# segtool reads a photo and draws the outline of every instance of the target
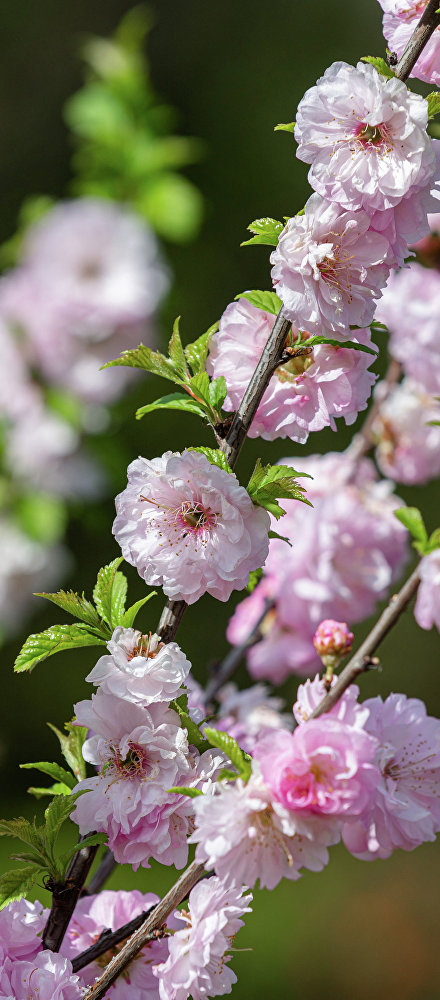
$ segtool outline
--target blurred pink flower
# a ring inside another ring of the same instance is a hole
[[[10,980],[11,992],[8,1000],[52,1000],[80,1000],[82,993],[79,977],[73,974],[70,961],[58,954],[48,950],[38,953],[31,961],[19,960],[12,962],[8,959],[5,966],[5,971]],[[1,988],[5,989],[6,984],[2,981]]]
[[[406,375],[425,389],[426,393],[440,396],[440,273],[434,269],[428,269],[413,261],[409,267],[403,268],[399,273],[391,275],[381,301],[378,306],[376,318],[387,325],[390,331],[390,352],[401,364]]]
[[[440,633],[440,549],[436,549],[420,561],[420,575],[421,581],[419,586],[415,608],[415,618],[421,628],[428,630],[435,625]]]
[[[440,426],[429,424],[433,421],[440,421],[440,404],[418,383],[407,377],[402,383],[396,386],[382,403],[372,426],[372,431],[376,441],[376,461],[382,473],[392,477],[399,482],[407,484],[421,484],[440,475]]]
[[[370,713],[365,707],[365,703],[358,704],[359,689],[357,685],[351,684],[338,701],[326,714],[326,716],[335,717],[348,726],[352,726],[363,729]],[[323,679],[317,674],[312,680],[308,679],[297,688],[297,699],[293,707],[293,713],[298,724],[302,724],[308,720],[313,711],[323,699],[326,693]],[[335,676],[332,681],[332,685],[337,681]]]
[[[42,948],[41,935],[44,929],[48,914],[48,910],[44,908],[39,901],[32,902],[21,898],[10,903],[0,911],[0,950],[6,958],[31,960]]]

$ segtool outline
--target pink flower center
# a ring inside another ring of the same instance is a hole
[[[152,498],[141,495],[140,499],[154,505],[159,511],[163,512],[163,517],[160,522],[152,519],[146,530],[151,526],[162,535],[166,534],[168,543],[173,544],[179,539],[185,539],[192,536],[200,540],[202,544],[206,543],[210,532],[217,524],[219,515],[214,512],[199,501],[193,498],[183,501],[178,507],[173,508]]]
[[[340,247],[334,245],[332,258],[327,256],[316,264],[323,280],[328,284],[336,288],[348,297],[349,302],[351,302],[351,284],[349,280],[351,262],[354,256],[353,254],[349,254]]]
[[[102,773],[112,773],[116,780],[120,778],[132,780],[133,779],[143,778],[151,774],[154,769],[149,762],[146,750],[141,746],[133,742],[128,742],[129,749],[124,759],[118,746],[112,746],[112,756],[103,767]]]
[[[138,643],[127,656],[128,661],[130,661],[137,656],[141,656],[147,659],[149,658],[153,659],[163,647],[164,643],[156,641],[158,637],[150,632],[148,635],[142,635]]]
[[[358,143],[365,149],[376,149],[382,152],[388,152],[392,147],[392,143],[386,125],[383,123],[373,126],[361,121],[357,127],[355,133],[355,137]]]
[[[177,515],[176,521],[181,525],[184,530],[185,534],[199,534],[214,527],[217,522],[217,515],[197,501],[188,500],[183,503],[176,513]]]

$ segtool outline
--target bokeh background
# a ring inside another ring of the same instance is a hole
[[[205,158],[188,172],[205,197],[206,217],[201,236],[191,246],[166,248],[175,281],[161,318],[164,343],[175,315],[181,314],[183,339],[193,340],[216,320],[236,292],[269,286],[268,256],[264,247],[239,248],[249,221],[266,214],[277,218],[296,212],[307,198],[306,166],[295,160],[293,137],[272,131],[275,123],[294,120],[297,103],[308,86],[337,58],[352,62],[366,54],[384,54],[380,8],[376,0],[341,0],[303,3],[277,0],[149,0],[155,23],[147,43],[152,75],[158,93],[179,110],[179,131],[203,139]],[[440,996],[440,953],[438,947],[438,880],[440,873],[440,845],[426,845],[410,855],[399,851],[388,862],[362,863],[340,848],[333,849],[329,867],[321,874],[306,873],[297,884],[284,883],[271,893],[256,891],[254,911],[236,944],[246,950],[232,959],[239,978],[233,994],[238,999],[274,996],[305,1000],[326,996],[359,1000],[380,996],[392,1000],[434,1000]],[[29,193],[66,194],[71,150],[61,111],[64,102],[81,84],[78,48],[87,33],[109,34],[132,5],[121,0],[77,0],[62,4],[54,0],[16,0],[0,9],[0,147],[2,154],[0,241],[14,233],[19,205]],[[44,808],[25,797],[29,775],[17,768],[22,761],[52,759],[58,750],[45,724],[48,720],[59,726],[72,715],[72,703],[91,693],[83,677],[94,661],[94,650],[60,655],[39,666],[34,674],[14,676],[11,665],[25,635],[17,636],[2,649],[1,725],[0,740],[4,816],[31,814]],[[147,377],[116,407],[110,431],[95,444],[113,476],[114,494],[124,487],[126,465],[140,453],[152,458],[166,449],[210,442],[194,416],[154,414],[136,424],[135,407],[159,395],[157,382]],[[430,713],[440,715],[438,634],[420,632],[409,614],[381,649],[382,671],[362,679],[363,695],[399,690],[426,700]],[[113,501],[78,508],[70,523],[68,540],[76,558],[67,585],[90,593],[98,568],[119,554],[111,534]],[[230,610],[207,597],[186,615],[179,638],[202,681],[208,667],[226,648],[224,633]],[[173,882],[173,870],[132,871],[124,867],[114,875],[109,885],[162,892]],[[245,449],[238,471],[244,478],[259,453],[268,462],[295,451],[280,443],[250,442]],[[430,529],[438,524],[439,494],[434,485],[426,490],[399,489],[405,501],[422,506]],[[314,435],[307,451],[342,449],[349,439],[342,427],[337,437],[330,432]],[[64,619],[62,613],[36,599],[32,632]],[[155,626],[162,604],[158,596],[139,620],[144,630]],[[132,601],[142,596],[142,584],[128,567]],[[284,686],[285,699],[292,703],[295,684]],[[2,844],[2,864],[7,864],[8,845]],[[368,623],[356,630],[360,640]]]

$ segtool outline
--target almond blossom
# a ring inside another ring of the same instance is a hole
[[[320,335],[331,332],[349,336],[351,325],[363,328],[369,325],[373,319],[376,303],[387,280],[389,268],[386,262],[390,247],[387,238],[370,228],[370,216],[364,211],[346,210],[314,193],[307,201],[303,214],[289,219],[279,238],[278,245],[271,255],[273,285],[283,303],[286,316],[301,330]]]
[[[99,687],[102,692],[145,706],[158,702],[169,702],[184,692],[182,686],[192,666],[176,642],[171,642],[164,645],[156,634],[144,635],[136,629],[117,627],[107,645],[109,653],[100,658],[86,679]]]
[[[365,409],[376,377],[369,369],[375,358],[367,353],[348,348],[321,344],[278,367],[265,392],[249,431],[249,437],[261,437],[267,440],[287,437],[302,444],[306,441],[310,432],[322,430],[326,425],[336,429],[335,418],[343,417],[348,425],[353,423],[359,412]],[[274,323],[274,316],[256,307],[244,298],[227,306],[220,322],[219,331],[211,338],[207,370],[213,376],[223,375],[226,379],[228,394],[223,405],[226,411],[236,411]],[[354,342],[373,348],[369,331],[356,330],[351,338]]]
[[[316,85],[308,90],[299,103],[295,128],[295,137],[298,143],[297,157],[311,165],[308,177],[310,184],[321,196],[350,210],[365,209],[368,213],[394,208],[409,191],[422,188],[433,179],[435,160],[431,142],[426,130],[428,119],[428,106],[424,98],[410,91],[404,82],[395,78],[387,79],[370,64],[359,62],[355,68],[344,62],[335,62],[325,72]]]
[[[397,57],[400,58],[420,19],[426,6],[426,0],[378,0],[384,12],[383,23],[383,32],[391,51],[395,52]],[[440,82],[440,36],[437,28],[427,41],[423,49],[410,73],[410,76],[438,86]]]
[[[326,712],[327,716],[336,718],[347,725],[363,729],[368,718],[369,710],[365,707],[365,703],[359,704],[358,700],[359,694],[359,689],[357,685],[351,684],[334,705]],[[308,721],[312,713],[326,695],[328,686],[318,673],[313,679],[308,679],[298,687],[296,701],[293,706],[293,714],[299,726]],[[336,677],[333,676],[330,687],[336,683]]]
[[[41,936],[47,920],[48,912],[39,901],[32,902],[26,899],[19,899],[10,903],[0,911],[0,953],[12,959],[24,959],[29,960],[33,958],[41,948]]]
[[[424,704],[418,699],[407,698],[402,694],[392,694],[384,701],[379,697],[369,699],[364,703],[370,712],[365,728],[378,742],[376,761],[382,779],[373,793],[370,804],[358,820],[346,822],[342,838],[351,853],[366,860],[389,857],[395,848],[411,850],[425,841],[433,841],[440,828],[440,720],[428,716]]]
[[[245,588],[250,572],[264,564],[268,550],[269,515],[261,508],[254,506],[246,490],[240,486],[235,475],[211,464],[203,454],[185,449],[182,455],[170,451],[150,461],[144,458],[137,459],[128,467],[128,486],[116,499],[117,516],[112,529],[127,562],[135,566],[147,584],[161,586],[168,597],[192,604],[206,592],[221,601],[227,601],[233,590]]]
[[[177,930],[168,942],[169,955],[166,961],[154,967],[153,972],[158,979],[160,1000],[186,1000],[191,994],[192,1000],[204,1000],[209,997],[222,996],[230,992],[238,977],[228,966],[231,956],[227,954],[238,931],[243,925],[242,916],[250,910],[251,894],[244,895],[238,886],[226,886],[215,876],[196,885],[190,892],[187,911],[175,911],[175,919],[185,924],[184,928]]]
[[[402,383],[396,386],[382,403],[371,428],[376,442],[376,461],[382,473],[406,484],[421,484],[440,475],[440,428],[437,424],[440,420],[440,406],[438,400],[424,390],[422,385],[407,377]]]
[[[0,993],[0,997],[9,1000],[52,1000],[80,1000],[82,993],[79,977],[73,974],[70,961],[58,954],[51,951],[41,951],[31,960],[19,960],[12,962],[8,959],[5,964],[4,973],[0,985],[0,989],[5,992]],[[10,994],[6,993],[9,978]]]
[[[440,633],[440,549],[436,549],[421,560],[420,567],[420,575],[421,581],[419,586],[415,608],[415,617],[418,624],[421,628],[428,630],[435,626]]]

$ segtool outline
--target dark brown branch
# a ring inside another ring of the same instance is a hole
[[[158,904],[154,904],[129,922],[114,931],[110,929],[103,931],[97,941],[85,951],[75,957],[72,961],[73,972],[76,973],[119,944],[126,939],[138,929],[152,912]],[[153,940],[159,934],[158,930],[151,932],[150,940]]]
[[[390,601],[367,637],[342,671],[336,682],[313,712],[309,718],[315,718],[330,710],[337,702],[349,686],[356,681],[359,676],[371,667],[373,655],[383,640],[397,622],[416,594],[420,582],[419,567],[418,565],[399,592],[391,597]]]
[[[394,68],[394,73],[396,77],[403,81],[407,79],[416,63],[420,55],[436,28],[440,26],[440,13],[438,13],[440,5],[438,0],[429,0],[427,5],[401,57]]]
[[[113,871],[117,864],[110,849],[106,849],[101,861],[96,871],[87,885],[83,889],[80,896],[89,895],[93,895],[99,892]]]
[[[76,852],[68,868],[64,883],[52,885],[53,900],[51,909],[43,935],[43,948],[59,952],[65,933],[98,849],[98,846],[88,846]]]

